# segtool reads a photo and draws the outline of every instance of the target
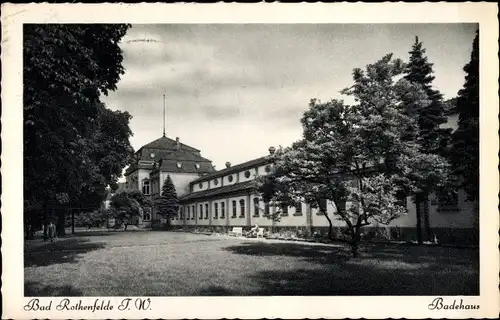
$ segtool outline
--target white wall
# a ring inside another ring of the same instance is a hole
[[[196,192],[206,190],[208,189],[209,183],[208,181],[202,181],[204,182],[196,183],[193,186],[193,192]]]
[[[164,183],[168,176],[170,176],[174,185],[176,189],[177,194],[179,197],[188,194],[190,191],[189,186],[190,182],[199,177],[196,173],[173,173],[161,172],[160,177],[160,186],[159,190],[161,191]]]
[[[257,170],[254,168],[249,168],[251,169],[240,171],[242,172],[238,172],[239,182],[244,182],[248,181],[253,180],[257,177]],[[246,175],[244,174],[248,171],[250,172],[250,176],[248,178],[244,176]]]

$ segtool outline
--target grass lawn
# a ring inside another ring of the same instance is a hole
[[[342,245],[327,245],[267,240],[244,239],[175,232],[134,231],[125,232],[82,233],[49,243],[38,240],[26,241],[24,258],[25,296],[189,296],[212,295],[454,295],[479,295],[479,250],[439,247],[423,247],[400,245],[371,245],[364,248],[358,258],[350,258],[346,247]]]

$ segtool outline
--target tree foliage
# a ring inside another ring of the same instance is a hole
[[[411,97],[416,104],[427,104],[425,91],[405,79],[393,80],[404,72],[403,63],[389,54],[373,64],[368,65],[365,70],[357,69],[353,71],[354,85],[342,92],[353,97],[357,104],[348,106],[342,101],[334,100],[324,103],[313,99],[302,118],[303,138],[281,152],[276,152],[272,157],[275,163],[273,175],[261,180],[259,189],[264,193],[265,200],[273,200],[280,206],[304,202],[321,211],[329,223],[329,235],[332,239],[332,222],[322,203],[327,199],[335,205],[334,217],[346,223],[353,255],[356,255],[363,227],[373,224],[388,224],[407,210],[398,204],[398,192],[417,192],[421,179],[441,183],[447,172],[447,164],[441,157],[423,153],[419,144],[412,140],[404,139],[408,132],[418,132],[418,125],[415,119],[409,116],[405,99]]]
[[[115,211],[115,218],[119,219],[125,226],[124,230],[126,231],[128,225],[130,225],[134,220],[142,215],[143,208],[151,206],[151,201],[143,195],[140,190],[123,190],[122,192],[115,194],[111,197],[111,206]]]
[[[479,29],[474,38],[470,62],[465,65],[463,69],[466,73],[464,86],[458,93],[457,103],[457,108],[459,115],[458,129],[454,132],[452,139],[452,161],[455,175],[459,177],[459,185],[465,189],[470,200],[479,200]]]
[[[128,127],[129,113],[108,111],[100,101],[100,95],[116,89],[116,85],[124,71],[122,64],[123,58],[119,43],[129,27],[128,25],[104,24],[24,24],[23,67],[24,89],[24,185],[25,199],[30,207],[43,208],[58,203],[97,202],[104,194],[104,186],[114,183],[121,172],[121,167],[130,155],[131,148],[128,139],[131,133]],[[113,147],[112,151],[107,147]]]
[[[170,176],[168,176],[165,180],[163,185],[162,190],[160,197],[156,200],[156,204],[158,209],[158,213],[162,216],[168,219],[173,218],[171,217],[177,216],[179,209],[179,201],[174,184]]]

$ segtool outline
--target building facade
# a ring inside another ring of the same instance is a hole
[[[126,171],[126,187],[130,189],[139,189],[154,201],[160,194],[165,179],[170,175],[176,188],[181,204],[178,215],[170,221],[173,226],[185,228],[203,228],[207,227],[227,231],[234,227],[241,227],[248,229],[256,225],[272,230],[301,228],[308,232],[327,229],[330,224],[320,211],[305,203],[298,204],[292,207],[278,208],[269,203],[264,203],[260,194],[255,191],[255,181],[257,177],[269,174],[272,170],[272,164],[267,156],[255,159],[233,166],[228,162],[225,169],[216,171],[209,160],[202,157],[199,150],[181,143],[177,137],[175,141],[164,136],[142,147],[136,154],[136,163]],[[437,239],[442,242],[452,242],[455,238],[465,242],[478,243],[478,207],[476,202],[468,202],[464,190],[458,190],[447,195],[431,194],[427,200],[421,204],[423,239]],[[390,232],[397,232],[401,238],[416,239],[416,208],[411,196],[403,200],[408,212],[395,220],[389,225]],[[343,228],[346,224],[335,216],[336,209],[333,203],[325,201],[322,205],[336,228]],[[152,221],[161,219],[154,207],[150,211],[145,210],[141,223],[146,226]],[[456,128],[456,115],[451,109],[446,127]],[[281,211],[279,221],[268,218],[277,210]],[[372,225],[374,229],[384,228],[388,230],[386,226]],[[275,152],[272,146],[268,151]],[[353,205],[347,202],[346,206]]]
[[[190,182],[205,174],[215,171],[211,161],[201,156],[201,151],[180,142],[179,138],[173,139],[164,136],[154,141],[145,145],[138,150],[135,155],[135,162],[126,170],[125,174],[126,180],[125,185],[127,189],[136,190],[141,190],[145,196],[149,197],[153,202],[159,196],[167,176],[170,176],[176,188],[178,196],[181,197],[190,192]],[[151,208],[145,208],[138,222],[144,226],[150,225],[152,221],[160,219],[154,206]]]

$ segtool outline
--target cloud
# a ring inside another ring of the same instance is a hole
[[[446,96],[454,96],[463,83],[463,66],[470,57],[470,49],[475,30],[475,25],[383,25],[287,24],[281,25],[253,24],[161,25],[133,25],[121,43],[126,71],[118,85],[118,89],[104,99],[109,108],[127,110],[133,115],[131,127],[135,134],[131,142],[136,149],[159,137],[162,132],[163,94],[167,95],[167,134],[172,137],[179,136],[184,142],[202,150],[202,154],[216,163],[220,168],[227,159],[235,164],[265,154],[269,145],[288,145],[301,136],[300,119],[311,98],[318,98],[324,101],[341,97],[339,91],[352,83],[351,69],[374,62],[387,53],[393,52],[395,57],[406,59],[416,33],[423,39],[430,61],[435,63],[436,85]]]

